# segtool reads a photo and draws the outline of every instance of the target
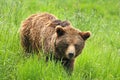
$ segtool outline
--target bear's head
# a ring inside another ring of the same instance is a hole
[[[73,28],[70,26],[63,27],[61,26],[57,26],[56,29],[56,35],[57,35],[55,43],[54,42],[55,48],[55,55],[56,57],[61,59],[61,58],[63,59],[67,59],[71,60],[78,56],[82,51],[83,47],[84,49],[85,42],[90,36],[90,32],[82,32],[78,30]]]

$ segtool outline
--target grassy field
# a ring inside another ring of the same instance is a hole
[[[120,1],[118,0],[0,0],[0,80],[120,80]],[[23,57],[23,52],[20,44],[19,31],[20,26],[22,21],[30,15],[35,13],[39,13],[40,12],[48,12],[53,14],[56,15],[59,19],[63,20],[67,20],[71,21],[72,25],[77,28],[83,31],[90,31],[92,32],[92,36],[87,40],[86,45],[81,55],[76,59],[74,71],[72,76],[68,76],[60,64],[60,63],[55,64],[53,61],[46,63],[45,64],[44,57],[39,60],[38,60],[36,55],[32,56],[28,58]]]

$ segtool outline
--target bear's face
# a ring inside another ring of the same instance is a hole
[[[56,57],[66,59],[73,59],[79,55],[82,51],[82,50],[84,47],[85,41],[90,35],[90,33],[88,32],[81,32],[72,28],[73,27],[64,27],[64,28],[59,26],[59,27],[56,28],[56,32],[57,36],[55,43],[55,53]]]

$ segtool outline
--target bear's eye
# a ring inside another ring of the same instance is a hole
[[[67,43],[66,43],[64,43],[64,47],[66,47],[67,49],[68,45]]]
[[[79,44],[75,44],[75,48],[78,49],[80,48],[80,45]]]
[[[58,46],[62,48],[63,50],[63,48],[66,49],[67,48],[69,44],[63,42],[63,43],[58,44]]]

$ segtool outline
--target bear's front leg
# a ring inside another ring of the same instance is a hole
[[[74,61],[76,60],[63,60],[62,62],[62,66],[63,65],[65,69],[68,73],[69,74],[71,75],[73,71],[74,67]]]

